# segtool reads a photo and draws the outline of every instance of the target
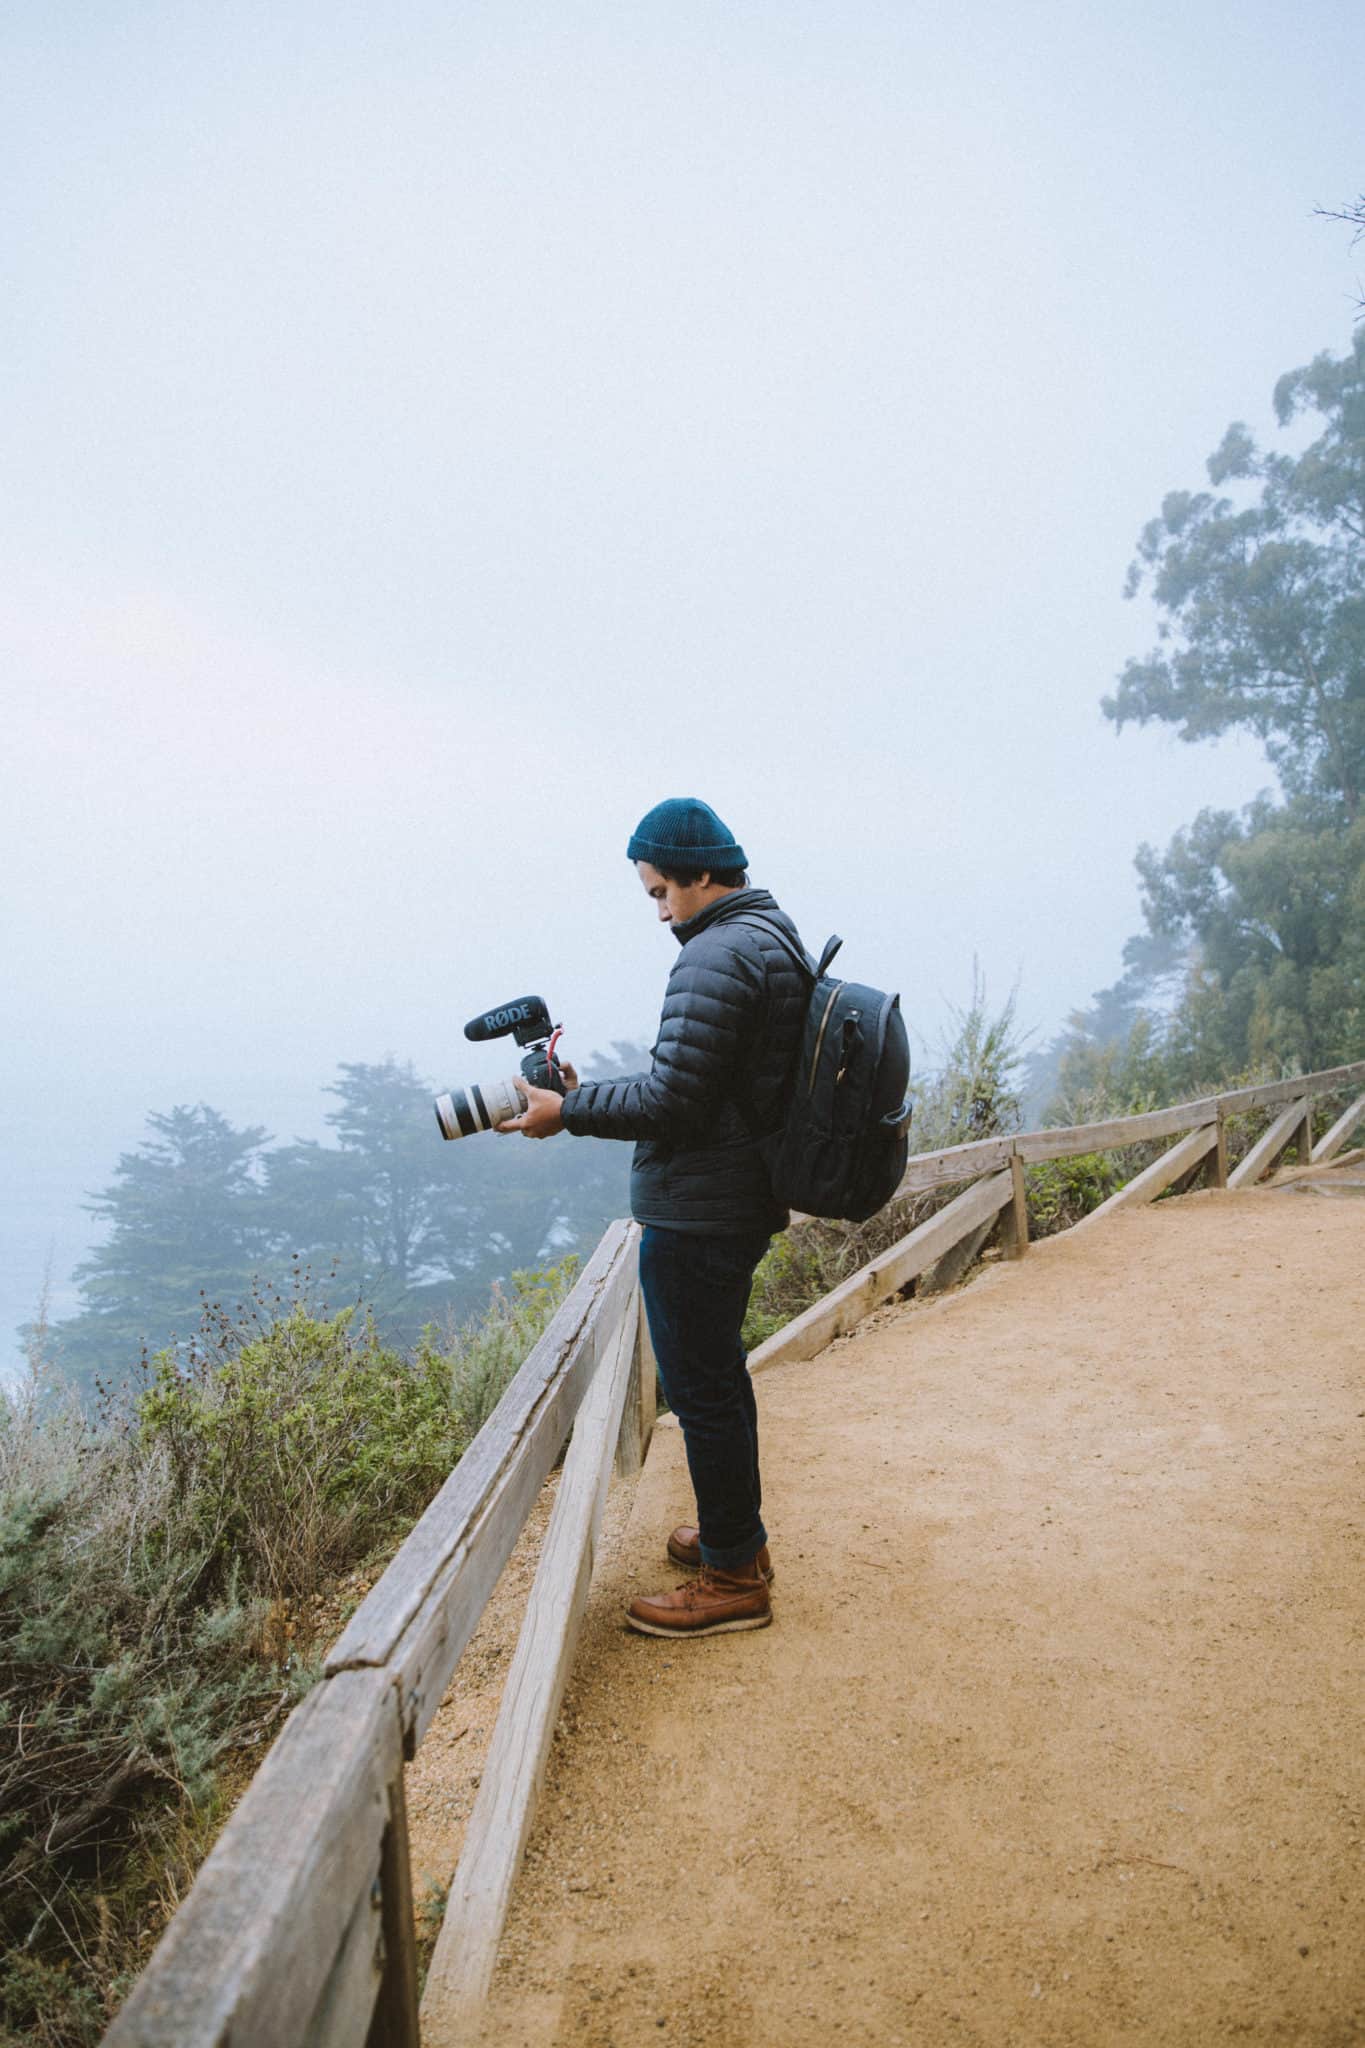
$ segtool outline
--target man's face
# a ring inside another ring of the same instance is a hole
[[[685,885],[666,878],[648,862],[642,860],[635,863],[642,884],[651,900],[655,902],[659,919],[666,924],[686,922],[696,915],[720,893],[711,882],[709,875],[703,875],[698,882]]]

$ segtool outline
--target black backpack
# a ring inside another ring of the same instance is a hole
[[[898,995],[834,978],[826,972],[843,941],[831,936],[814,968],[802,949],[775,923],[750,913],[742,921],[761,926],[779,940],[813,985],[780,1128],[758,1138],[777,1202],[808,1215],[862,1222],[889,1202],[903,1178],[908,1155],[910,1053]]]

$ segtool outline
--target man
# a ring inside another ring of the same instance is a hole
[[[746,855],[714,811],[695,798],[671,798],[648,812],[627,845],[642,885],[682,949],[669,977],[649,1074],[572,1086],[565,1096],[528,1086],[525,1113],[498,1128],[539,1139],[557,1133],[634,1140],[631,1211],[641,1226],[640,1284],[665,1394],[682,1427],[699,1520],[673,1531],[666,1548],[674,1563],[699,1567],[697,1577],[671,1591],[632,1600],[626,1620],[641,1632],[678,1639],[768,1625],[772,1571],[762,1519],[756,1408],[740,1335],[754,1270],[787,1215],[774,1201],[756,1135],[778,1127],[811,987],[779,932],[801,949],[796,929],[767,891],[747,886]]]

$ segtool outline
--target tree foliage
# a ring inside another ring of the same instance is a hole
[[[426,1324],[464,1320],[483,1308],[494,1281],[593,1246],[608,1222],[626,1209],[629,1146],[574,1142],[550,1148],[490,1136],[443,1145],[432,1114],[432,1087],[407,1064],[391,1058],[377,1063],[344,1063],[330,1089],[335,1105],[327,1117],[336,1141],[272,1145],[261,1127],[236,1128],[206,1104],[150,1116],[150,1138],[120,1159],[114,1180],[87,1205],[108,1227],[108,1236],[78,1268],[82,1310],[50,1332],[52,1352],[70,1379],[87,1390],[125,1377],[140,1359],[177,1339],[186,1345],[206,1305],[230,1311],[249,1300],[258,1281],[285,1289],[307,1271],[334,1310],[365,1303],[391,1345],[412,1346]],[[637,1047],[620,1046],[616,1055],[634,1067],[648,1062]]]
[[[974,959],[970,999],[965,1007],[950,1005],[951,1028],[941,1034],[936,1056],[913,1084],[913,1150],[930,1151],[1019,1129],[1021,1109],[1020,1075],[1024,1064],[1024,1041],[1017,1027],[1015,990],[993,1011],[979,963]]]
[[[1280,378],[1273,397],[1282,429],[1304,414],[1322,422],[1318,437],[1299,452],[1259,450],[1245,425],[1234,423],[1207,465],[1211,491],[1173,491],[1142,534],[1127,586],[1129,596],[1148,584],[1160,615],[1156,650],[1127,664],[1103,711],[1118,726],[1160,719],[1190,742],[1244,727],[1261,738],[1288,794],[1330,794],[1355,818],[1365,778],[1365,338],[1364,331],[1340,360],[1326,354]]]
[[[331,1264],[340,1298],[367,1301],[381,1314],[399,1309],[408,1298],[449,1279],[456,1267],[467,1205],[435,1132],[429,1085],[409,1065],[390,1059],[378,1064],[344,1063],[328,1091],[339,1103],[325,1118],[338,1136],[334,1146],[305,1140],[272,1151],[265,1158],[265,1200],[275,1244],[308,1260]]]
[[[1312,417],[1320,431],[1296,451],[1260,452],[1244,426],[1233,425],[1207,466],[1212,492],[1173,492],[1141,537],[1128,591],[1149,583],[1160,617],[1158,647],[1146,659],[1129,661],[1103,710],[1119,726],[1162,719],[1191,741],[1242,727],[1259,735],[1279,775],[1284,801],[1263,794],[1240,813],[1205,809],[1161,851],[1144,845],[1137,856],[1146,931],[1125,947],[1125,975],[1075,1016],[1034,1072],[1035,1088],[1047,1086],[1049,1115],[1064,1121],[1131,1111],[1219,1086],[1239,1075],[1296,1072],[1350,1062],[1365,1053],[1365,697],[1365,337],[1363,330],[1343,358],[1325,354],[1278,380],[1274,405],[1282,428]]]
[[[61,1327],[59,1349],[74,1377],[90,1384],[102,1368],[114,1372],[134,1362],[144,1347],[164,1343],[175,1330],[193,1329],[204,1298],[235,1298],[245,1292],[251,1272],[268,1256],[269,1236],[255,1167],[267,1135],[262,1127],[236,1129],[218,1112],[202,1104],[149,1115],[150,1137],[135,1151],[121,1156],[113,1183],[89,1201],[88,1210],[109,1226],[109,1234],[75,1270],[83,1298],[82,1315]]]
[[[1307,1072],[1365,1057],[1365,817],[1347,825],[1337,804],[1304,796],[1281,805],[1262,795],[1239,814],[1206,809],[1161,852],[1145,845],[1137,855],[1147,933],[1127,947],[1128,973],[1084,1010],[1074,1013],[1035,1084],[1043,1087],[1048,1118],[1065,1123],[1138,1111],[1210,1091],[1240,1076]]]
[[[1163,857],[1145,846],[1137,857],[1149,929],[1183,944],[1189,965],[1186,983],[1168,1029],[1169,1050],[1183,1073],[1192,1078],[1243,1068],[1278,1067],[1309,1071],[1351,1061],[1365,1042],[1365,817],[1344,826],[1336,807],[1306,796],[1280,806],[1261,796],[1240,815],[1203,811],[1189,828],[1176,834]]]
[[[1349,246],[1354,250],[1365,236],[1365,193],[1361,193],[1355,200],[1339,208],[1318,207],[1313,210],[1319,218],[1344,224],[1354,229]],[[1357,300],[1360,311],[1357,317],[1365,318],[1365,294]]]

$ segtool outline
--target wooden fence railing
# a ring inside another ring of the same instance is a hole
[[[490,1418],[333,1647],[322,1680],[295,1710],[248,1788],[107,2037],[110,2048],[414,2048],[420,2039],[417,1962],[403,1776],[571,1427],[573,1432],[495,1745],[514,1767],[488,1770],[468,1831],[477,1896],[461,1923],[490,1970],[496,1939],[484,1901],[508,1894],[570,1662],[613,1455],[624,1473],[639,1471],[654,1420],[655,1366],[638,1305],[636,1225],[611,1224],[576,1285],[524,1362]],[[427,1999],[444,2001],[451,1942],[442,1937]],[[452,1887],[453,1909],[470,1886]],[[516,1731],[503,1731],[513,1705]]]
[[[635,1224],[611,1224],[579,1279],[472,1444],[332,1649],[321,1681],[294,1712],[237,1807],[104,2042],[107,2048],[416,2048],[422,2035],[442,2048],[475,2032],[577,1639],[611,1470],[638,1472],[654,1422],[655,1368],[639,1300]],[[989,1139],[910,1159],[903,1194],[970,1180],[973,1185],[758,1348],[750,1369],[811,1356],[915,1277],[963,1268],[995,1228],[1013,1257],[1028,1245],[1025,1166],[1172,1136],[1178,1141],[1077,1227],[1202,1176],[1218,1187],[1249,1185],[1295,1142],[1301,1159],[1330,1160],[1365,1116],[1365,1062],[1109,1122]],[[522,1630],[420,2007],[403,1770],[428,1727],[495,1583],[571,1430],[572,1434]],[[1229,1174],[1224,1129],[1230,1118],[1268,1107],[1281,1113]],[[1314,1145],[1313,1101],[1352,1089],[1354,1099]]]
[[[911,1158],[899,1192],[905,1195],[973,1179],[974,1185],[767,1340],[750,1355],[751,1372],[815,1355],[834,1337],[854,1327],[870,1310],[948,1258],[965,1267],[1002,1217],[1006,1256],[1020,1256],[1027,1245],[1024,1167],[1129,1146],[1179,1134],[1176,1143],[1073,1228],[1087,1228],[1120,1207],[1151,1200],[1202,1175],[1213,1187],[1251,1185],[1297,1139],[1300,1159],[1325,1164],[1365,1118],[1365,1094],[1359,1094],[1315,1146],[1312,1137],[1312,1105],[1315,1098],[1365,1088],[1365,1061],[1310,1075],[1238,1090],[1138,1115],[1089,1124],[990,1138]],[[1287,1104],[1232,1172],[1227,1169],[1226,1125],[1232,1118]]]

